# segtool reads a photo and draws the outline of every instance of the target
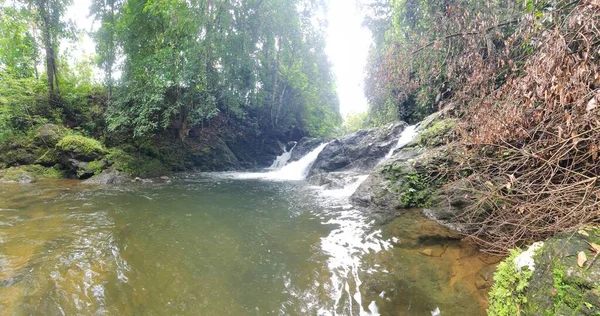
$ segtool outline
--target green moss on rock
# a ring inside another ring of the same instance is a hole
[[[101,143],[94,139],[79,135],[67,135],[60,140],[57,144],[56,147],[63,152],[71,155],[76,158],[83,159],[89,161],[93,160],[104,154],[106,151]]]
[[[493,316],[512,316],[520,314],[524,304],[528,303],[525,295],[525,291],[533,272],[525,269],[519,272],[513,260],[522,253],[521,249],[512,250],[509,257],[499,264],[493,278],[494,283],[489,294],[489,302],[488,315]]]
[[[166,174],[172,171],[161,160],[143,155],[135,155],[118,148],[110,148],[106,157],[114,170],[121,171],[129,176],[154,177]]]
[[[524,274],[516,271],[513,261],[514,255],[505,260],[498,268],[494,277],[495,283],[490,293],[490,306],[488,310],[488,315],[532,315],[536,316],[565,315],[600,316],[600,260],[587,267],[594,255],[590,249],[589,243],[600,243],[600,230],[592,229],[587,232],[561,235],[551,238],[545,242],[543,247],[537,251],[534,257],[536,269],[531,273]],[[577,256],[582,250],[586,254],[588,260],[583,267],[578,266]]]
[[[442,145],[447,143],[450,138],[450,135],[456,124],[456,121],[453,119],[443,119],[435,122],[430,126],[424,130],[419,133],[417,141],[418,144],[424,147],[434,147]]]
[[[39,165],[28,165],[24,166],[14,167],[0,170],[0,177],[3,181],[16,182],[33,182],[40,179],[56,179],[63,178],[64,176],[63,172],[53,167],[46,167]]]

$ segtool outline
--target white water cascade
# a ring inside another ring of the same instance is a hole
[[[369,176],[348,173],[348,182],[344,187],[335,189],[326,189],[322,187],[313,187],[317,193],[317,201],[327,209],[321,214],[324,225],[337,225],[327,236],[321,238],[321,250],[328,255],[327,264],[331,274],[329,295],[332,301],[332,306],[324,306],[317,312],[319,316],[349,315],[372,316],[379,315],[378,307],[375,301],[364,302],[361,295],[362,277],[378,267],[363,266],[362,259],[364,255],[375,252],[386,251],[392,247],[391,241],[383,239],[381,230],[374,228],[371,219],[351,203],[349,198]],[[286,164],[282,161],[289,161],[288,153],[291,157],[291,150],[278,157],[271,167],[273,169],[280,168],[269,172],[247,173],[228,173],[227,177],[239,179],[259,179],[281,181],[306,179],[311,167],[327,144],[322,144],[297,161]],[[415,125],[404,128],[397,143],[380,162],[380,164],[392,157],[394,152],[409,143],[417,135]]]
[[[412,126],[407,126],[402,132],[400,136],[396,145],[390,150],[386,156],[385,155],[384,161],[390,158],[396,150],[404,146],[410,142],[411,141],[412,141],[416,134],[416,125],[410,125]]]
[[[226,173],[225,175],[230,178],[241,179],[255,179],[278,180],[289,180],[293,181],[302,180],[306,178],[311,167],[316,160],[321,151],[327,146],[327,142],[319,146],[299,160],[288,164],[282,167],[281,169],[268,172],[240,173]]]
[[[295,145],[288,151],[287,152],[287,148],[288,147],[284,148],[284,153],[276,158],[276,159],[268,169],[275,170],[283,168],[288,162],[291,159],[292,153],[297,144],[293,144]]]

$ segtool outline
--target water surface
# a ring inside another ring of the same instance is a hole
[[[0,315],[237,315],[428,315],[437,307],[456,310],[455,301],[462,301],[472,316],[483,313],[482,298],[470,288],[462,292],[447,290],[445,284],[452,281],[452,258],[422,256],[422,247],[434,247],[416,239],[415,244],[400,242],[398,235],[415,233],[398,231],[398,225],[415,225],[409,222],[378,226],[349,204],[343,194],[334,191],[324,192],[299,181],[267,181],[263,179],[233,179],[223,174],[182,174],[167,182],[135,183],[108,187],[87,185],[67,180],[42,181],[34,184],[0,184]],[[419,280],[419,269],[437,269],[450,264],[449,268],[426,280]]]

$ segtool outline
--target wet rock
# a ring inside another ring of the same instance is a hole
[[[341,171],[367,172],[374,168],[387,154],[397,143],[399,137],[402,131],[406,128],[407,124],[403,122],[398,122],[382,128],[367,130],[361,130],[357,132],[332,141],[322,151],[313,165],[308,175],[311,176],[322,173]]]
[[[292,141],[288,142],[285,146],[285,151],[288,152],[297,145],[297,142],[295,141]]]
[[[121,172],[114,170],[106,170],[101,173],[86,180],[82,183],[89,184],[120,184],[128,182],[131,182],[131,178],[130,178],[125,174]]]
[[[328,140],[321,138],[313,138],[305,137],[299,140],[294,149],[291,155],[289,162],[297,161],[312,151],[320,145]]]

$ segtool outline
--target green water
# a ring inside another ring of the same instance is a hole
[[[226,179],[205,175],[182,175],[167,183],[136,183],[110,187],[85,185],[75,181],[49,181],[32,184],[0,184],[0,315],[329,315],[334,314],[345,315],[374,312],[374,300],[381,315],[426,315],[437,306],[451,305],[453,293],[444,294],[444,298],[433,298],[397,289],[411,272],[407,270],[378,272],[376,266],[389,264],[392,269],[401,270],[401,256],[421,257],[417,251],[394,254],[395,249],[365,250],[363,261],[359,250],[351,249],[344,254],[345,241],[336,241],[342,253],[335,254],[324,248],[324,243],[336,230],[343,238],[349,232],[339,228],[353,221],[342,204],[329,203],[314,190],[299,182],[278,182]],[[403,311],[402,298],[417,301],[409,312]],[[356,235],[372,233],[363,227],[348,227]],[[474,311],[481,312],[481,307],[473,301]],[[344,260],[356,262],[345,266]],[[347,216],[342,222],[336,222],[340,217]],[[385,289],[389,294],[378,296]]]

